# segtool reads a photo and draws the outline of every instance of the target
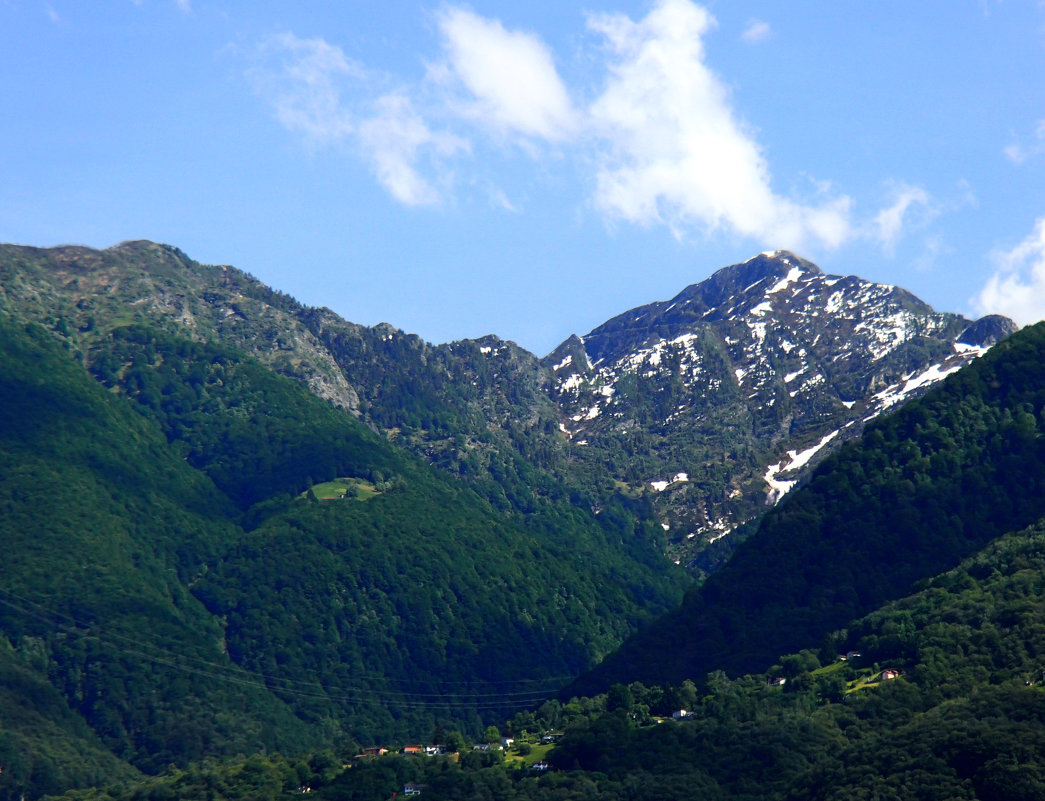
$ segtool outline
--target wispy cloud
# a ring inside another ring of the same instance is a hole
[[[917,224],[924,225],[939,212],[932,206],[930,196],[923,188],[900,183],[893,186],[893,203],[875,216],[872,226],[874,237],[880,242],[887,253],[891,253],[913,218],[917,219]]]
[[[405,89],[371,97],[371,91],[388,83],[345,55],[341,49],[320,38],[302,39],[288,32],[265,40],[258,50],[259,63],[248,73],[257,92],[271,107],[277,119],[287,130],[301,135],[313,145],[351,144],[366,158],[380,184],[398,201],[411,206],[438,204],[442,197],[439,186],[450,183],[450,172],[444,158],[469,149],[467,141],[450,133],[433,130],[417,110]],[[432,179],[422,176],[421,164],[436,175]]]
[[[1034,157],[1045,154],[1045,120],[1041,120],[1037,124],[1031,143],[1026,145],[1015,141],[1003,149],[1004,154],[1013,164],[1020,165]]]
[[[771,37],[772,31],[769,23],[756,19],[751,19],[748,22],[740,38],[748,44],[757,44],[767,40]]]
[[[443,11],[439,17],[449,69],[445,72],[459,81],[471,96],[460,109],[476,123],[493,125],[505,131],[548,140],[566,140],[578,131],[578,120],[567,90],[556,69],[551,53],[540,39],[533,34],[506,30],[499,21],[485,19],[467,10],[450,8]]]
[[[64,22],[64,19],[49,2],[45,7],[49,20],[54,24],[60,24]]]
[[[184,13],[191,13],[192,9],[192,0],[175,0],[175,3],[179,9]]]
[[[1026,325],[1045,319],[1045,217],[1036,222],[1033,232],[1022,242],[1011,250],[996,252],[993,257],[997,269],[973,301],[979,313],[996,313],[1008,316],[1021,325]]]
[[[812,239],[834,248],[850,237],[849,199],[843,196],[828,199],[819,206],[803,205],[773,192],[768,165],[751,131],[734,114],[726,88],[706,64],[703,39],[715,22],[705,9],[685,0],[662,0],[638,23],[621,14],[592,17],[588,24],[607,39],[613,55],[606,88],[589,110],[596,129],[609,146],[598,168],[596,202],[602,209],[630,221],[641,223],[666,222],[678,230],[696,225],[709,229],[727,229],[782,247],[798,248]]]
[[[354,122],[343,101],[343,88],[352,81],[363,82],[366,72],[361,66],[347,58],[341,49],[320,38],[300,39],[290,32],[265,40],[258,49],[262,62],[248,73],[256,92],[272,106],[279,121],[290,131],[302,134],[311,140],[319,142],[339,140],[354,131]]]
[[[379,181],[396,199],[407,205],[430,205],[440,202],[441,193],[421,175],[418,169],[418,161],[425,156],[438,159],[469,148],[467,142],[450,134],[433,132],[412,107],[408,98],[400,94],[391,94],[378,99],[375,115],[361,122],[359,126],[359,138],[365,152],[370,156]]]

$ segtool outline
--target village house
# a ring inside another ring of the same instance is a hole
[[[388,749],[378,746],[364,748],[363,753],[359,756],[368,757],[376,757],[384,755],[388,753]]]

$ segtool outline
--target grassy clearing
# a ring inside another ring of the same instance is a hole
[[[532,744],[530,753],[526,755],[519,755],[514,747],[505,754],[505,762],[509,764],[517,764],[523,767],[528,767],[539,761],[544,760],[547,755],[553,748],[555,744]]]
[[[813,677],[818,677],[843,671],[848,667],[847,663],[843,661],[838,661],[812,671]]]
[[[330,481],[314,485],[311,490],[319,500],[350,500],[365,501],[381,494],[372,483],[356,478],[340,477]],[[302,493],[302,498],[308,493]]]

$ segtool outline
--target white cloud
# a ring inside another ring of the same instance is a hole
[[[911,215],[920,212],[918,223],[922,226],[938,213],[932,208],[929,195],[923,188],[904,184],[897,184],[894,188],[894,200],[892,205],[879,212],[873,220],[874,235],[882,244],[887,253],[892,253],[905,228],[905,224],[909,223]]]
[[[468,142],[447,132],[434,131],[417,110],[405,89],[374,97],[367,94],[387,82],[347,57],[341,49],[320,38],[302,39],[289,32],[266,40],[260,49],[262,64],[249,73],[258,94],[270,104],[277,118],[287,130],[302,135],[313,144],[354,144],[365,158],[380,183],[395,199],[408,206],[433,205],[443,198],[439,187],[433,181],[446,185],[451,180],[445,166],[446,157],[468,149]],[[422,175],[422,167],[437,177],[430,179]]]
[[[56,11],[52,5],[48,3],[46,7],[47,14],[50,21],[55,24],[59,24],[64,22],[64,18]]]
[[[769,23],[756,19],[750,19],[741,36],[742,41],[751,44],[756,44],[767,40],[771,36],[772,32]]]
[[[974,305],[980,313],[994,313],[1006,315],[1021,325],[1031,324],[1045,318],[1045,217],[1036,222],[1034,231],[1021,243],[1011,250],[994,253],[997,269],[974,300]]]
[[[554,140],[565,140],[576,132],[578,123],[568,92],[557,72],[550,51],[536,35],[506,30],[499,21],[485,19],[463,9],[449,8],[438,17],[449,62],[449,70],[475,98],[464,106],[465,113],[474,120],[526,136]]]
[[[179,9],[184,13],[190,13],[192,10],[192,4],[191,0],[174,0]]]
[[[400,202],[412,206],[438,203],[454,185],[485,189],[493,204],[511,212],[519,210],[495,179],[453,181],[454,160],[471,151],[470,141],[519,146],[536,161],[547,153],[541,144],[551,144],[588,174],[592,205],[609,217],[644,225],[663,224],[681,238],[700,230],[750,238],[761,246],[800,250],[816,245],[832,249],[856,237],[876,241],[889,253],[908,229],[923,225],[941,212],[922,188],[896,184],[889,206],[870,219],[853,222],[850,199],[825,181],[812,181],[814,191],[802,197],[774,192],[769,165],[755,132],[736,113],[727,86],[709,67],[703,41],[716,24],[709,11],[691,0],[657,0],[647,15],[636,21],[623,14],[591,15],[587,23],[602,49],[583,54],[604,76],[598,88],[565,85],[547,45],[535,34],[506,28],[502,23],[450,5],[435,16],[443,50],[422,81],[411,83],[370,71],[321,38],[303,39],[288,33],[268,39],[260,48],[261,65],[250,73],[256,90],[285,128],[319,145],[348,144],[366,159],[381,185]],[[773,35],[767,23],[751,18],[742,36],[749,43]],[[573,97],[594,98],[583,108]],[[515,186],[512,196],[527,196]]]
[[[337,141],[354,131],[354,122],[342,99],[342,89],[348,78],[362,82],[366,71],[345,56],[342,50],[320,38],[302,40],[290,32],[267,39],[260,48],[265,65],[251,71],[250,76],[259,95],[271,104],[279,121],[290,131],[303,134],[312,141]]]
[[[1002,149],[1008,160],[1019,166],[1031,158],[1045,153],[1045,119],[1037,123],[1032,144],[1025,146],[1017,141]]]
[[[490,203],[494,206],[511,213],[519,213],[520,209],[512,202],[504,191],[498,188],[494,188],[489,191],[490,199]]]
[[[365,152],[370,156],[379,181],[396,199],[407,205],[429,205],[439,202],[441,196],[438,190],[422,177],[416,166],[423,152],[437,157],[450,155],[456,151],[467,149],[467,142],[448,134],[433,132],[414,110],[408,98],[399,93],[381,97],[376,104],[376,115],[359,124],[359,140]]]
[[[800,248],[811,239],[833,248],[850,237],[849,198],[840,195],[814,208],[777,195],[771,190],[768,166],[750,131],[734,116],[725,87],[706,65],[702,38],[716,23],[705,9],[685,0],[661,0],[643,21],[635,22],[622,14],[591,16],[589,26],[607,39],[613,55],[605,90],[589,109],[594,126],[610,145],[598,168],[596,204],[606,211],[636,223],[666,222],[678,230],[697,224],[709,229],[728,229],[778,247]]]

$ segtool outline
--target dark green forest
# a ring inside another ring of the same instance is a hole
[[[503,731],[533,744],[485,754],[464,748],[459,758],[390,755],[374,759],[341,759],[327,751],[292,758],[273,754],[198,766],[68,796],[91,801],[128,801],[146,798],[281,798],[308,786],[311,796],[334,800],[382,801],[415,784],[425,798],[447,801],[458,799],[600,799],[711,799],[717,801],[840,801],[844,799],[1026,801],[1042,798],[1045,788],[1045,523],[1001,538],[958,567],[922,583],[922,589],[826,637],[823,646],[784,656],[764,674],[730,677],[716,670],[698,686],[688,680],[676,685],[616,684],[607,693],[562,704],[553,701],[504,721]],[[523,756],[549,730],[562,735],[545,759],[550,769],[536,772]],[[663,719],[682,703],[690,713],[684,720]],[[882,679],[885,669],[897,670],[898,679]],[[859,652],[842,661],[840,654]]]

